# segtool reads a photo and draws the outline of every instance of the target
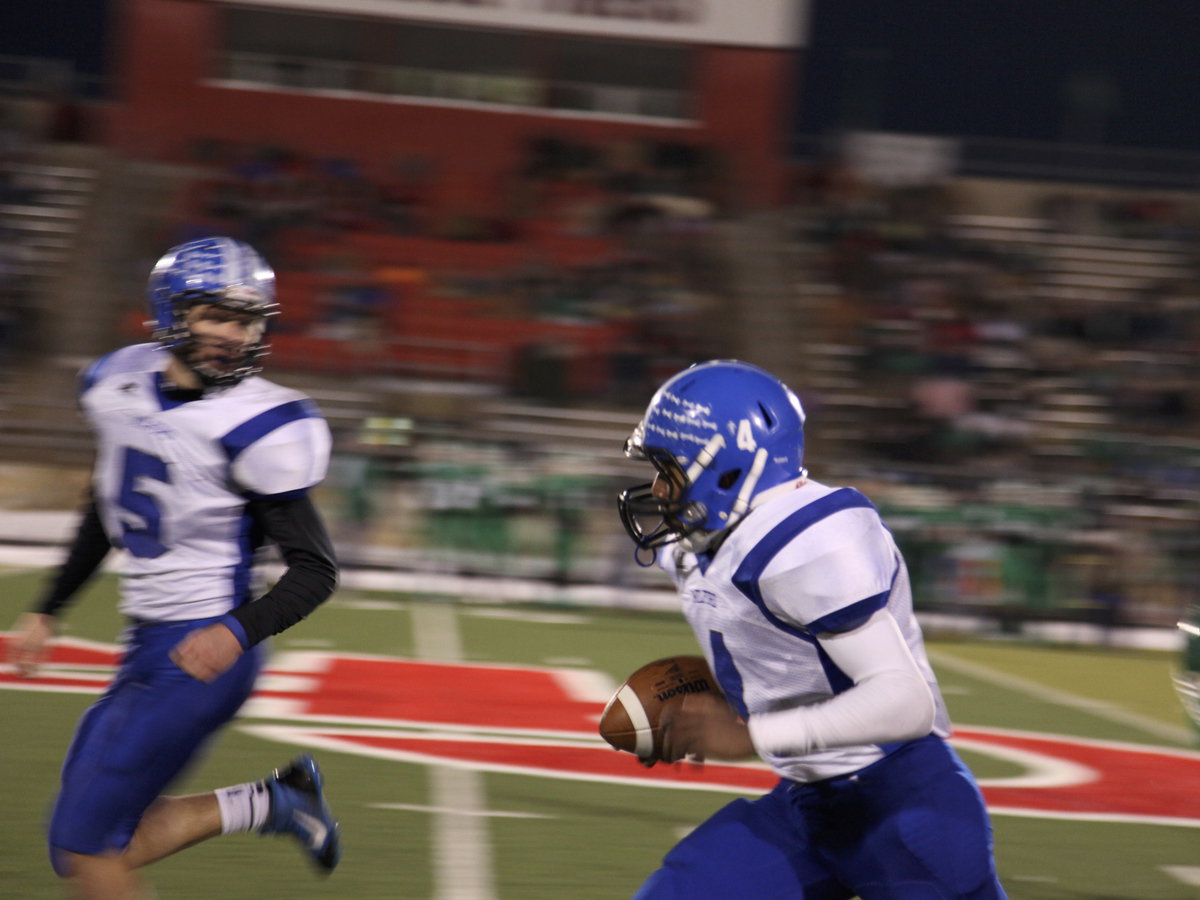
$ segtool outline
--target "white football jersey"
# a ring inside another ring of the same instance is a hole
[[[163,372],[171,357],[155,343],[123,348],[96,361],[83,375],[79,402],[96,435],[97,455],[93,477],[94,494],[104,527],[113,545],[127,551],[121,567],[121,612],[140,620],[175,621],[220,616],[248,600],[255,547],[251,546],[251,523],[245,507],[250,498],[299,496],[324,479],[332,443],[328,426],[313,402],[301,393],[255,377],[188,402],[173,401],[162,392]]]
[[[851,687],[852,683],[819,647],[813,635],[856,627],[882,607],[890,611],[931,690],[936,704],[935,733],[949,735],[949,719],[914,616],[908,573],[896,544],[869,500],[852,488],[832,488],[809,480],[793,490],[775,489],[767,501],[752,509],[710,558],[668,546],[659,551],[659,563],[673,578],[680,593],[683,611],[728,698],[743,718],[825,700]],[[883,757],[886,747],[866,745],[831,749],[804,756],[766,756],[766,760],[781,777],[806,782],[853,772]]]

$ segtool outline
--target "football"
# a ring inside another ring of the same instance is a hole
[[[683,702],[686,695],[707,692],[720,693],[717,682],[704,658],[699,656],[674,656],[657,660],[640,667],[619,687],[607,704],[601,716],[599,727],[600,735],[614,748],[636,754],[644,763],[661,758],[661,741],[660,724],[664,711]]]

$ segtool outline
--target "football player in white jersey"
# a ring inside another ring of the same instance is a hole
[[[82,718],[64,763],[61,786],[48,829],[54,871],[72,880],[79,897],[141,897],[138,868],[211,836],[238,831],[291,834],[324,872],[338,864],[340,832],[325,800],[320,769],[307,755],[261,780],[195,795],[167,796],[163,791],[249,696],[264,659],[264,640],[301,620],[329,597],[338,578],[332,543],[308,493],[325,476],[331,441],[328,425],[308,397],[257,376],[267,318],[276,313],[274,272],[256,251],[240,241],[215,236],[175,246],[157,262],[147,285],[154,341],[117,350],[93,363],[80,377],[80,405],[96,435],[97,453],[90,499],[69,552],[38,606],[19,622],[12,660],[20,673],[31,674],[43,658],[58,616],[113,548],[122,549],[120,610],[128,619],[123,660],[113,684]],[[255,551],[269,541],[278,546],[287,569],[262,597],[252,597],[251,572]]]
[[[907,569],[892,537],[868,499],[852,488],[833,488],[810,479],[803,465],[804,413],[797,396],[770,373],[740,361],[716,360],[689,367],[659,388],[626,445],[627,456],[653,464],[656,479],[620,494],[621,518],[645,564],[657,563],[674,579],[687,617],[725,695],[694,694],[664,723],[663,760],[760,757],[781,777],[777,788],[755,801],[740,799],[724,807],[673,848],[635,897],[674,900],[798,898],[813,900],[1004,897],[993,860],[991,826],[976,782],[946,741],[950,723],[914,617]]]

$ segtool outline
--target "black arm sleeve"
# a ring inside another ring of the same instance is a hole
[[[328,598],[336,587],[338,571],[332,543],[319,514],[309,497],[305,496],[297,499],[260,499],[249,502],[249,512],[264,535],[278,545],[287,568],[274,587],[261,597],[234,610],[231,614],[244,631],[246,646],[252,646],[300,621]]]
[[[47,586],[35,610],[41,614],[56,615],[70,603],[76,593],[96,572],[112,547],[104,529],[94,500],[89,500],[83,511],[83,515],[66,557]]]

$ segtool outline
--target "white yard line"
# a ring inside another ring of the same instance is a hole
[[[468,813],[458,808],[449,808],[397,803],[377,803],[368,805],[372,808],[424,813],[445,814],[460,816],[473,815],[488,818],[548,819],[553,817],[544,814],[524,812],[491,810],[486,809],[473,813]]]
[[[32,566],[26,567],[16,567],[10,568],[6,566],[0,571],[0,579],[24,575],[28,573],[42,572],[46,571],[44,567],[36,567]]]
[[[1161,866],[1160,869],[1165,873],[1174,879],[1186,885],[1193,886],[1200,886],[1200,866]]]
[[[1121,708],[1109,702],[1080,696],[951,655],[927,648],[930,659],[937,666],[1008,689],[1020,692],[1043,701],[1078,710],[1112,722],[1133,727],[1145,733],[1179,743],[1190,744],[1193,736],[1192,731],[1181,725],[1177,726]]]
[[[430,805],[435,811],[433,815],[434,880],[436,900],[496,900],[496,893],[483,773],[476,771],[445,766],[430,766]],[[443,661],[461,660],[463,656],[455,609],[447,604],[413,604],[410,608],[413,623],[415,652],[418,657]]]

